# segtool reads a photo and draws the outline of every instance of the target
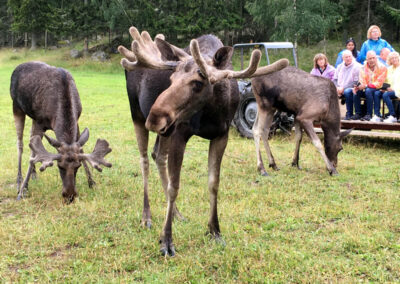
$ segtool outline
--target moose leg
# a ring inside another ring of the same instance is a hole
[[[166,216],[164,224],[160,238],[160,252],[164,255],[175,256],[175,249],[173,244],[172,233],[172,224],[175,205],[175,201],[177,197],[179,190],[180,173],[185,149],[186,145],[186,141],[183,137],[175,135],[176,136],[171,137],[171,141],[169,153],[168,158],[168,164],[169,182],[167,192],[168,197],[167,202],[167,209]]]
[[[296,146],[293,159],[292,162],[292,166],[300,169],[299,164],[299,157],[300,145],[302,141],[302,130],[300,125],[298,121],[296,119],[295,122],[295,134]]]
[[[149,133],[147,129],[145,128],[143,123],[137,122],[134,121],[134,127],[137,141],[140,155],[140,165],[142,173],[144,193],[144,201],[142,217],[141,225],[144,227],[151,228],[151,214],[149,201],[148,194],[148,186],[149,166],[149,162],[147,150],[148,150],[148,141]]]
[[[208,159],[208,185],[210,197],[210,218],[208,224],[209,233],[216,239],[219,240],[220,238],[220,230],[217,211],[217,201],[219,185],[220,175],[220,169],[223,156],[227,144],[228,138],[228,133],[225,136],[214,139],[210,141],[210,145]]]
[[[23,135],[25,120],[25,115],[19,108],[15,107],[13,107],[14,119],[16,129],[17,137],[18,162],[18,170],[16,184],[17,182],[17,191],[19,191],[22,181],[22,163],[23,143]]]
[[[326,165],[327,169],[331,176],[332,175],[337,175],[338,173],[327,157],[325,153],[321,142],[319,138],[315,132],[313,126],[313,122],[309,120],[305,121],[301,121],[299,120],[302,126],[311,140],[313,144],[317,149],[321,155]]]
[[[279,170],[276,164],[273,156],[269,146],[268,138],[271,124],[272,124],[274,114],[273,110],[264,110],[259,108],[255,123],[253,127],[253,134],[256,148],[257,160],[257,167],[262,176],[268,176],[263,163],[260,148],[260,136],[262,140],[269,160],[269,167],[271,167],[275,170]]]
[[[86,161],[84,160],[83,159],[82,163],[84,167],[85,173],[87,177],[88,183],[89,188],[94,188],[92,187],[96,185],[96,183],[92,178],[92,174],[88,165]],[[78,142],[80,135],[79,125],[77,126],[78,132],[77,130],[78,137],[76,139]],[[84,153],[82,149],[80,152],[83,153]]]
[[[28,183],[34,167],[34,163],[32,162],[30,162],[29,165],[29,167],[25,178],[23,182],[18,191],[17,201],[18,200],[20,200],[24,198],[24,192],[28,187]]]
[[[166,199],[168,201],[168,186],[169,180],[167,167],[167,163],[169,147],[170,139],[162,136],[158,136],[152,153],[152,157],[156,162],[159,174]],[[180,220],[186,220],[179,211],[175,203],[174,207],[173,216],[178,218]]]
[[[30,137],[32,138],[33,136],[38,135],[42,138],[43,138],[43,134],[44,134],[43,130],[40,126],[40,125],[36,123],[37,122],[33,120],[32,122],[31,133]],[[37,177],[36,169],[35,164],[32,164],[32,167],[30,164],[29,168],[32,168],[31,176],[32,180],[36,179]],[[32,149],[31,152],[31,157],[35,156],[34,155]],[[29,181],[30,180],[26,181],[29,182]],[[27,183],[26,186],[28,185]]]
[[[26,176],[22,184],[19,188],[17,199],[18,200],[19,200],[24,197],[23,194],[24,194],[24,190],[28,188],[29,179],[30,179],[32,175],[32,179],[36,179],[36,175],[35,164],[32,162],[30,162]],[[31,136],[32,137],[36,135],[39,135],[42,139],[44,133],[42,129],[36,122],[37,121],[32,121]],[[34,154],[32,150],[31,149],[31,160],[34,156]]]

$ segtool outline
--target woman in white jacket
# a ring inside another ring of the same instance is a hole
[[[397,122],[395,111],[392,103],[392,99],[396,98],[400,98],[400,57],[398,52],[390,52],[387,59],[388,68],[386,82],[391,86],[387,88],[382,97],[387,106],[389,110],[389,117],[383,121],[391,123]]]

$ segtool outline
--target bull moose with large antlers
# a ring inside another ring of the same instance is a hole
[[[58,166],[63,185],[62,195],[67,202],[72,202],[77,194],[75,184],[77,170],[83,163],[90,188],[94,183],[90,171],[86,163],[87,160],[97,171],[102,171],[101,166],[111,167],[110,163],[106,162],[104,158],[111,150],[106,140],[98,139],[92,154],[84,154],[82,148],[89,138],[89,132],[87,128],[80,135],[78,123],[82,108],[78,92],[74,81],[70,73],[63,69],[53,67],[41,62],[28,62],[18,66],[12,74],[10,91],[13,102],[13,111],[17,135],[18,159],[18,173],[17,177],[18,199],[21,199],[30,179],[31,175],[35,176],[35,163],[42,162],[40,169],[42,172],[48,167],[53,165],[53,161],[57,161]],[[31,137],[29,145],[31,149],[30,163],[26,177],[22,184],[21,162],[23,149],[23,134],[26,114],[32,119]],[[57,149],[57,154],[47,152],[42,143],[43,134],[53,147]],[[43,133],[49,129],[55,132],[56,139],[50,137]]]
[[[218,38],[212,35],[205,35],[191,41],[190,46],[184,50],[176,47],[163,40],[163,36],[156,36],[154,42],[146,31],[141,34],[132,26],[129,31],[133,38],[131,51],[121,46],[118,51],[125,56],[120,62],[126,70],[127,90],[140,153],[144,185],[144,203],[142,224],[151,227],[151,216],[148,195],[148,184],[149,164],[147,152],[148,142],[148,130],[159,133],[158,145],[154,155],[168,203],[166,217],[160,240],[161,254],[173,256],[175,251],[172,239],[172,220],[177,211],[175,203],[179,190],[180,174],[185,148],[190,137],[194,135],[210,140],[208,163],[208,186],[210,194],[211,213],[208,224],[209,233],[216,239],[221,238],[217,212],[217,198],[219,183],[221,162],[228,139],[229,127],[239,101],[238,86],[235,78],[247,78],[270,73],[281,69],[289,64],[285,58],[271,65],[257,69],[261,54],[258,50],[253,52],[248,69],[238,72],[232,71],[231,58],[233,51],[231,47],[224,46]]]

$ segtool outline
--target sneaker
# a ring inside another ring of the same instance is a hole
[[[391,115],[386,119],[383,121],[386,123],[396,123],[397,121],[397,119]]]
[[[348,121],[352,119],[353,116],[351,115],[347,115],[347,113],[344,119],[344,120]]]
[[[361,116],[360,115],[356,113],[356,114],[351,117],[350,119],[353,120],[360,120],[361,118]]]
[[[375,115],[372,117],[373,118],[369,120],[372,122],[381,122],[382,120],[379,116]]]
[[[371,120],[371,116],[367,114],[368,115],[366,115],[360,119],[363,121],[370,121]]]

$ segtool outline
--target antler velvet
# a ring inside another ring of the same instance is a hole
[[[62,157],[61,156],[60,154],[54,154],[47,152],[42,143],[41,137],[37,135],[36,135],[32,137],[30,141],[29,146],[32,150],[34,155],[31,159],[30,161],[35,164],[41,161],[42,165],[40,168],[40,171],[44,171],[47,167],[53,166],[53,162],[54,160],[58,160]]]
[[[100,139],[98,139],[96,143],[95,147],[92,153],[90,154],[80,154],[79,157],[84,160],[87,160],[91,165],[94,168],[100,172],[102,172],[102,167],[101,169],[100,165],[103,165],[107,167],[111,167],[113,165],[104,160],[104,158],[107,154],[111,152],[112,150],[113,149],[109,148],[109,144],[106,140]]]

